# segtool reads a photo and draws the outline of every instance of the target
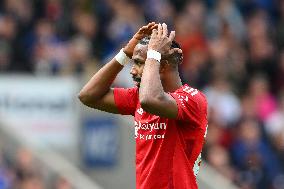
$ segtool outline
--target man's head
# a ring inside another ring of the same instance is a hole
[[[148,45],[150,40],[150,37],[145,37],[139,41],[134,50],[132,58],[133,64],[132,68],[130,73],[131,73],[136,86],[140,86],[141,79],[144,67],[147,56]],[[177,49],[181,49],[180,45],[175,41],[173,41],[171,47],[171,53],[167,55],[162,55],[160,71],[161,81],[162,79],[164,74],[165,74],[170,71],[177,71],[178,69],[178,65],[182,63],[183,58],[183,54],[182,53],[177,51]]]

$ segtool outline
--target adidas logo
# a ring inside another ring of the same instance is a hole
[[[144,109],[140,108],[138,110],[137,108],[137,113],[141,115],[143,114],[143,110]]]

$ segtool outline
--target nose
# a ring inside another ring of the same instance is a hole
[[[130,74],[135,75],[137,75],[137,70],[134,65],[133,65],[130,71]]]

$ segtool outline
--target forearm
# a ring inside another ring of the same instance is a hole
[[[139,92],[139,99],[142,104],[146,104],[152,101],[159,100],[162,98],[163,98],[164,92],[162,84],[160,78],[159,70],[160,68],[160,63],[157,62],[157,60],[151,59],[147,59],[145,63],[144,69]]]
[[[114,57],[110,62],[105,65],[92,77],[82,89],[79,94],[79,99],[85,104],[93,103],[99,100],[109,91],[112,84],[118,73],[122,70],[123,66],[117,62],[117,61]]]

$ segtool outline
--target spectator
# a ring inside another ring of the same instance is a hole
[[[258,117],[261,121],[265,121],[276,109],[276,101],[275,97],[271,94],[269,87],[268,81],[267,80],[264,76],[260,75],[255,75],[250,82],[249,89],[249,93],[247,94],[255,104],[255,109]]]
[[[279,97],[279,103],[277,109],[271,114],[269,116],[265,123],[265,128],[269,136],[270,140],[272,140],[272,144],[274,145],[275,149],[277,149],[281,155],[281,157],[284,153],[284,110],[284,93],[282,92]]]
[[[230,180],[235,180],[235,173],[230,162],[230,158],[228,152],[224,147],[217,145],[212,145],[207,153],[207,161],[218,171],[225,177],[226,177]]]
[[[13,41],[15,40],[16,36],[16,25],[17,25],[15,21],[12,17],[7,15],[2,15],[4,16],[0,16],[0,71],[8,71],[8,70],[12,63],[13,47]]]
[[[240,110],[240,105],[239,101],[235,95],[233,94],[227,81],[225,78],[216,78],[212,83],[212,85],[205,89],[205,93],[207,97],[209,105],[209,108],[212,108],[214,113],[214,118],[212,118],[226,127],[229,127],[233,125],[239,118],[241,113]]]
[[[267,143],[262,137],[261,126],[255,119],[245,119],[240,122],[239,128],[239,132],[237,133],[236,140],[232,147],[232,153],[234,162],[236,166],[240,172],[239,183],[242,186],[248,185],[253,188],[266,189],[272,187],[272,181],[275,177],[281,173],[281,165],[278,158],[272,152],[272,150]]]
[[[206,74],[203,74],[207,65],[207,43],[205,39],[205,35],[204,35],[202,26],[204,17],[204,13],[205,5],[200,1],[190,1],[186,6],[185,12],[180,13],[177,17],[175,24],[175,28],[177,33],[176,40],[181,44],[183,51],[184,56],[184,60],[182,65],[181,74],[183,79],[189,81],[194,86],[199,87],[203,87],[204,82],[202,81],[203,77],[206,77]]]

